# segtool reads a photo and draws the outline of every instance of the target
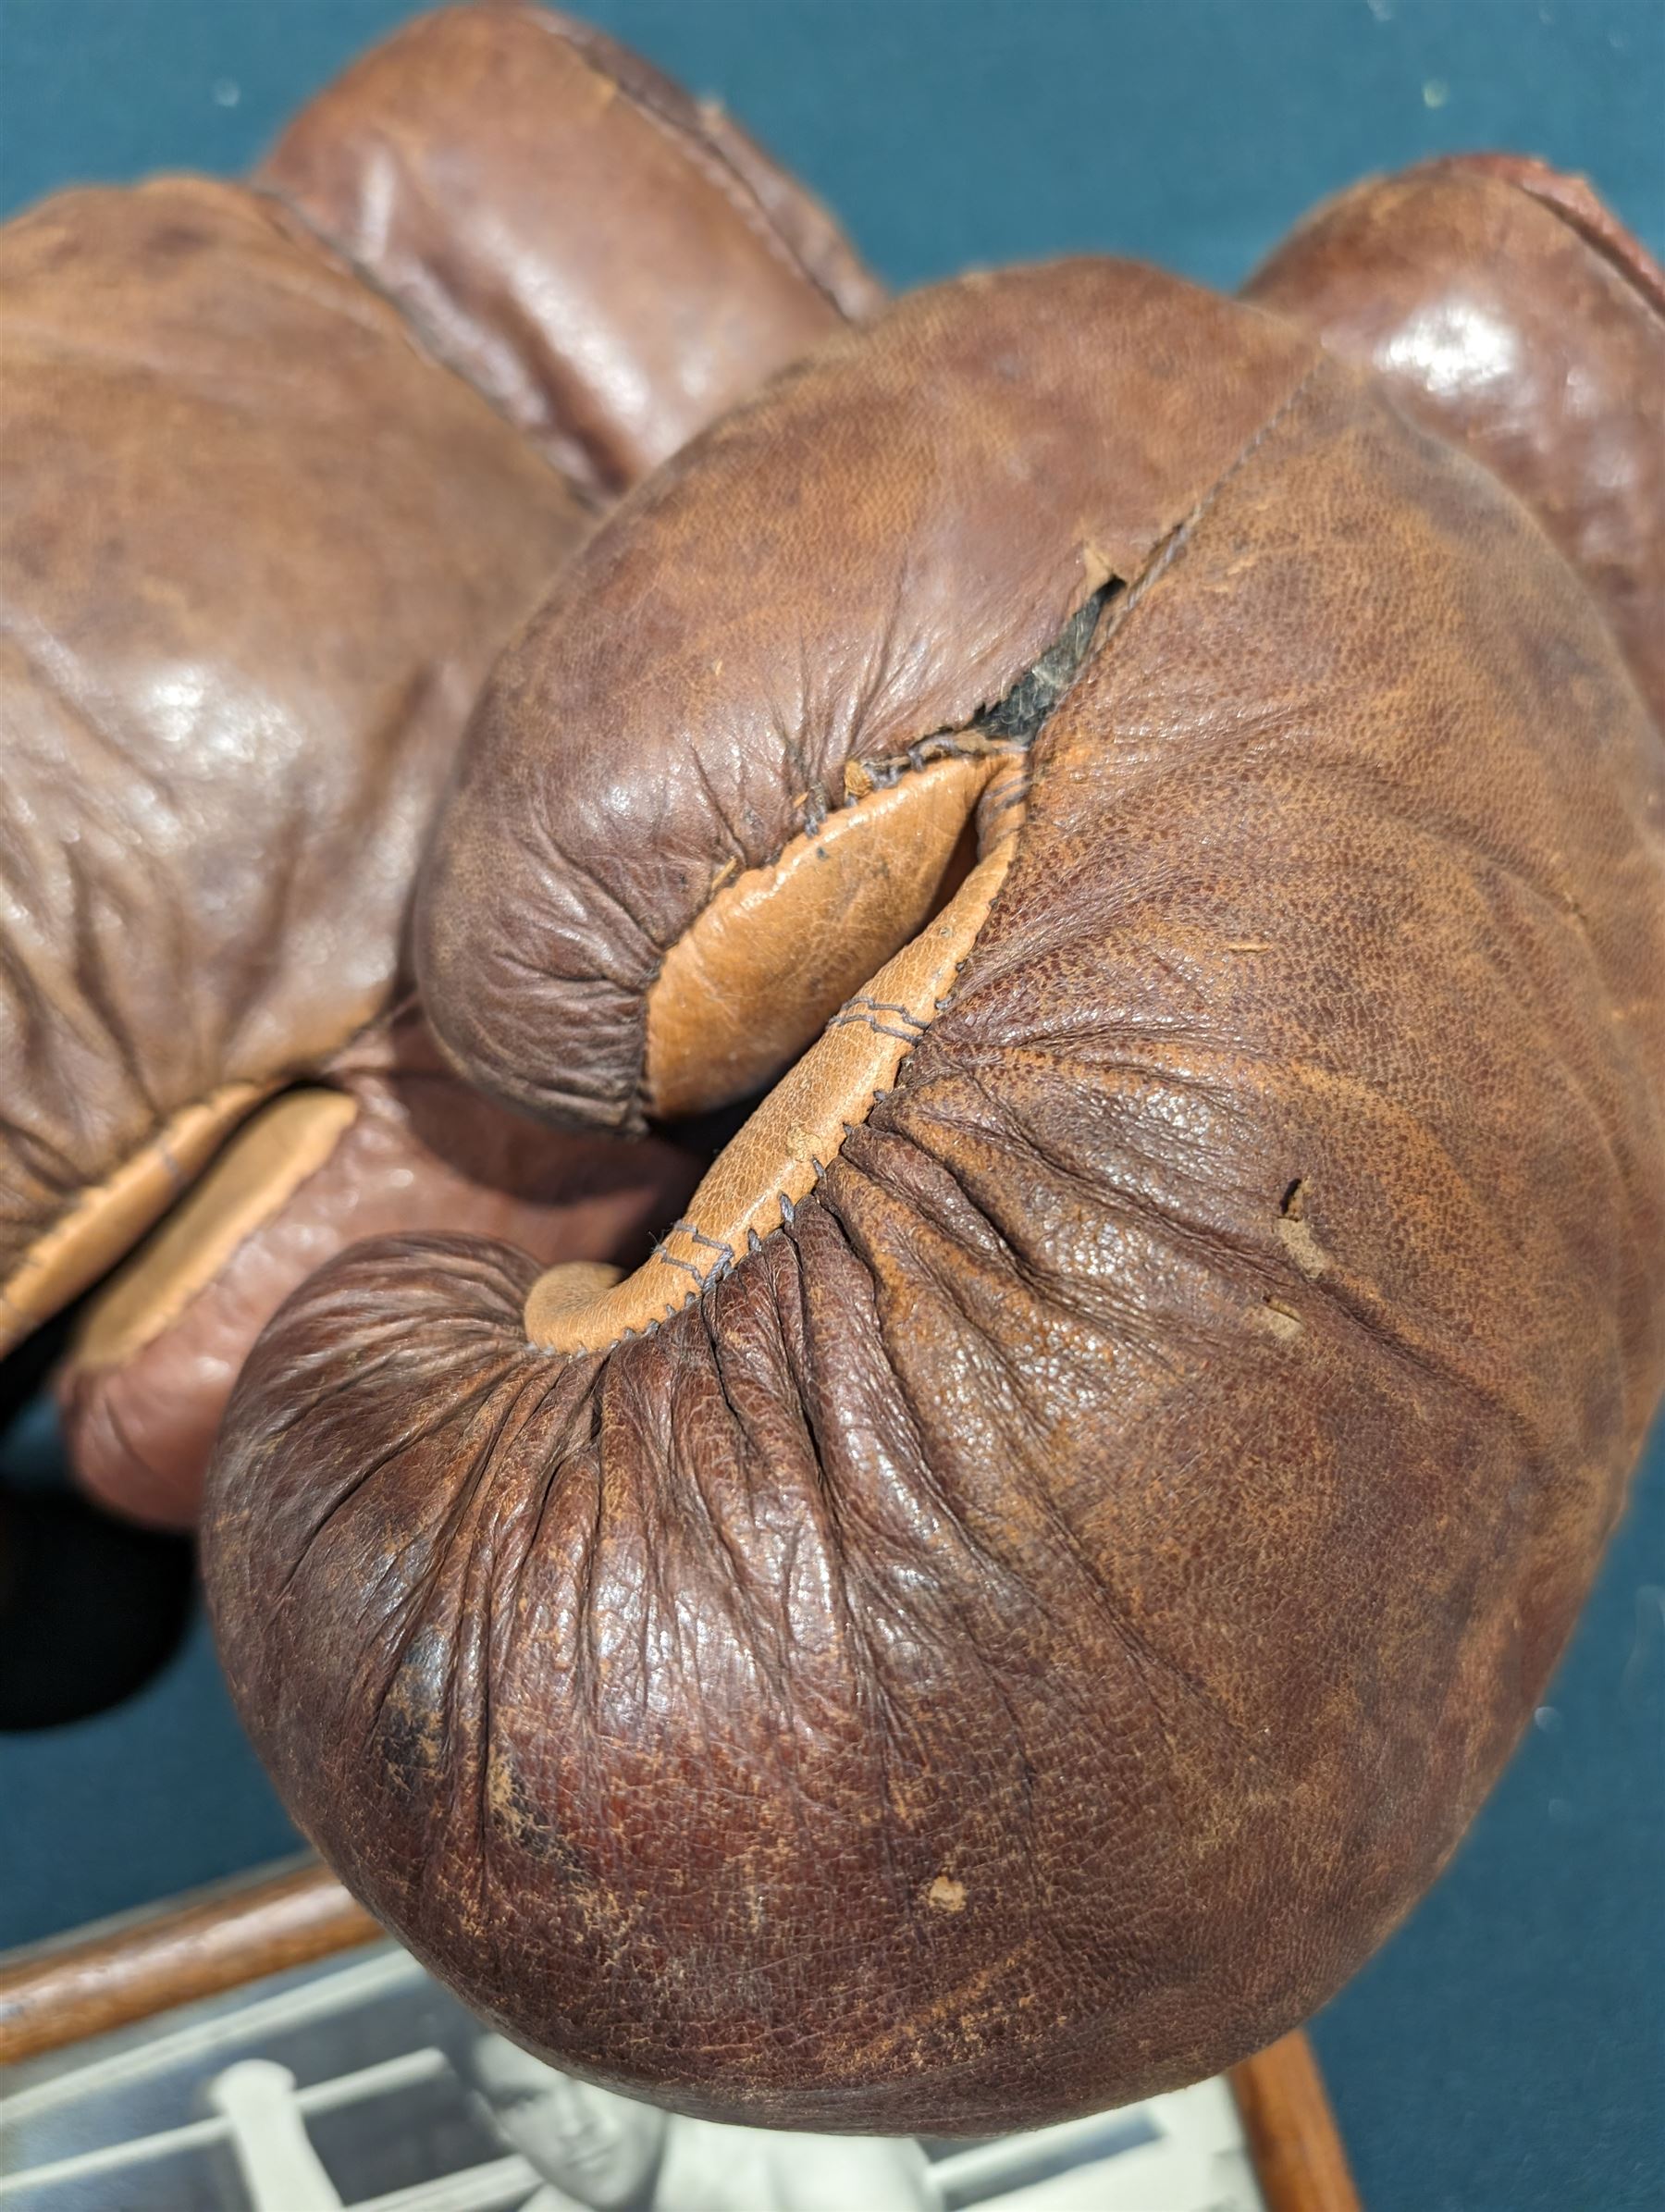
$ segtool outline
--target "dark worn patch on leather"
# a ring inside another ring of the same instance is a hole
[[[1074,683],[1086,659],[1105,604],[1121,587],[1113,581],[1086,599],[1051,647],[1017,680],[1002,699],[972,726],[979,732],[1028,747]]]

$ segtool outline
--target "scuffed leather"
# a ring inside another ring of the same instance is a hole
[[[83,1329],[73,1342],[57,1383],[61,1415],[84,1485],[128,1517],[172,1527],[194,1524],[219,1419],[246,1352],[286,1295],[324,1262],[355,1241],[432,1222],[512,1241],[549,1261],[576,1264],[593,1255],[635,1261],[647,1254],[650,1235],[693,1187],[697,1165],[672,1144],[553,1133],[491,1107],[442,1068],[420,1015],[409,1005],[335,1055],[325,1072],[335,1094],[357,1111],[343,1134],[284,1201],[244,1234],[160,1330],[110,1356]],[[134,1267],[150,1264],[157,1236],[135,1256]],[[198,1194],[213,1200],[214,1169]]]
[[[645,993],[728,862],[759,866],[798,829],[802,793],[846,791],[844,770],[961,730],[1114,578],[1090,661],[1031,744],[1028,810],[1009,874],[949,996],[808,1197],[671,1320],[600,1356],[541,1353],[525,1333],[536,1267],[503,1243],[436,1236],[359,1246],[287,1303],[244,1368],[212,1473],[204,1565],[235,1698],[292,1812],[359,1896],[478,2010],[565,2066],[692,2110],[790,2126],[968,2132],[1034,2123],[1178,2084],[1235,2060],[1311,2012],[1370,1954],[1442,1865],[1529,1714],[1586,1588],[1665,1375],[1665,748],[1588,590],[1511,493],[1295,327],[1136,267],[1078,263],[939,289],[834,344],[671,463],[588,547],[490,684],[429,864],[418,951],[448,1048],[500,1094],[591,1127],[628,1123],[639,1085]]]
[[[0,230],[0,414],[5,429],[0,712],[6,799],[0,837],[0,1285],[80,1201],[205,1097],[246,1112],[291,1081],[322,1080],[352,1091],[401,991],[401,946],[415,862],[467,712],[494,656],[593,524],[593,506],[877,293],[825,214],[733,126],[598,33],[532,7],[494,4],[420,18],[348,72],[294,121],[251,188],[189,179],[59,196]],[[312,1180],[238,1263],[238,1283],[192,1305],[140,1375],[70,1367],[65,1389],[71,1452],[111,1501],[187,1518],[235,1359],[283,1291],[362,1224],[508,1225],[549,1259],[638,1255],[638,1216],[687,1188],[684,1160],[563,1141],[459,1091],[439,1151],[377,1090],[354,1143],[376,1188],[352,1193],[344,1169]],[[84,1287],[156,1213],[109,1229],[67,1291]],[[617,1212],[574,1203],[584,1181],[630,1193]],[[0,1306],[0,1347],[42,1316]]]

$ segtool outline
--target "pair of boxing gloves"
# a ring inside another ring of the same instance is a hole
[[[1507,1754],[1575,1617],[1665,1376],[1665,778],[1659,274],[1583,189],[1523,162],[1474,159],[1361,188],[1308,221],[1235,303],[1108,260],[968,278],[888,307],[820,212],[731,127],[590,31],[495,4],[417,21],[302,115],[251,190],[179,181],[50,202],[0,241],[25,492],[11,540],[0,991],[5,1305],[15,1340],[162,1224],[84,1316],[63,1384],[72,1445],[105,1494],[183,1517],[218,1428],[202,1527],[215,1623],[239,1705],[292,1812],[356,1893],[482,2013],[570,2068],[693,2110],[787,2125],[964,2131],[1036,2122],[1212,2071],[1302,2019],[1372,1950],[1437,1871]],[[763,1094],[707,1172],[654,1131]]]

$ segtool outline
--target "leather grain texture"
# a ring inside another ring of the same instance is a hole
[[[600,1355],[539,1351],[524,1325],[538,1270],[507,1245],[455,1236],[362,1245],[289,1301],[244,1368],[213,1472],[204,1563],[233,1691],[291,1810],[361,1897],[477,2008],[570,2068],[693,2109],[781,2125],[968,2132],[1043,2121],[1192,2080],[1271,2040],[1323,2001],[1391,1929],[1443,1863],[1528,1716],[1585,1591],[1665,1375],[1665,748],[1593,593],[1500,481],[1291,325],[1127,265],[1071,264],[943,287],[822,351],[662,470],[590,544],[492,680],[432,856],[417,937],[434,1019],[450,1052],[502,1094],[588,1126],[627,1126],[637,1107],[647,991],[728,863],[760,867],[863,767],[952,748],[1094,590],[1111,593],[1085,668],[1029,743],[1027,811],[1009,871],[951,990],[808,1197],[672,1318]]]
[[[507,1103],[551,1117],[633,1130],[644,1125],[645,998],[666,955],[707,907],[720,871],[771,864],[803,829],[877,780],[928,763],[1050,647],[1071,613],[1112,575],[1131,576],[1299,380],[1317,349],[1276,323],[1169,285],[1085,261],[998,283],[980,276],[916,296],[863,335],[836,340],[648,480],[620,524],[590,541],[480,702],[427,863],[415,922],[418,969],[441,1042],[463,1069]],[[936,425],[945,403],[967,417],[962,440],[942,451]],[[798,658],[809,598],[820,599],[813,659]],[[1121,398],[1113,418],[1094,398],[1108,378]],[[862,361],[860,406],[849,400],[852,350]]]
[[[266,1319],[314,1269],[354,1241],[432,1222],[509,1239],[551,1262],[581,1265],[588,1254],[640,1258],[663,1218],[693,1187],[697,1163],[672,1143],[551,1132],[491,1108],[442,1068],[419,1012],[409,1005],[331,1058],[327,1087],[288,1090],[250,1121],[94,1300],[74,1335],[57,1383],[60,1411],[83,1485],[128,1517],[173,1527],[193,1525],[220,1417],[244,1356]],[[280,1126],[305,1107],[329,1115],[338,1132],[327,1151]]]
[[[62,195],[0,231],[0,385],[8,425],[3,679],[7,801],[0,829],[6,955],[0,972],[0,1064],[6,1070],[6,1143],[0,1160],[0,1279],[80,1191],[146,1143],[168,1114],[236,1081],[265,1084],[318,1063],[382,1009],[393,982],[409,884],[461,725],[494,652],[587,526],[571,491],[475,391],[413,347],[402,319],[277,204],[239,186],[187,179]]]

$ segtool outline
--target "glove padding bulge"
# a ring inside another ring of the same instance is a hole
[[[447,1048],[501,1096],[592,1128],[743,1088],[847,1000],[723,1155],[648,1266],[624,1284],[467,1237],[392,1240],[343,1255],[288,1301],[243,1371],[212,1472],[204,1563],[233,1692],[291,1810],[356,1893],[475,2007],[566,2067],[695,2111],[808,2128],[971,2131],[1035,2124],[1220,2069],[1306,2016],[1379,1944],[1443,1862],[1527,1716],[1589,1583],[1665,1367],[1665,751],[1584,587],[1514,500],[1293,327],[1138,267],[1082,262],[947,286],[825,349],[658,474],[585,551],[487,689],[430,862],[417,927],[428,1004]]]
[[[1311,213],[1248,282],[1244,295],[1313,329],[1330,350],[1376,370],[1409,414],[1482,461],[1525,502],[1586,582],[1616,636],[1657,722],[1665,712],[1665,451],[1660,395],[1665,389],[1665,273],[1583,180],[1522,156],[1453,156],[1360,183]]]
[[[189,179],[62,194],[0,230],[7,551],[0,683],[7,805],[0,836],[0,1351],[102,1277],[168,1208],[172,1216],[84,1321],[61,1382],[70,1444],[83,1478],[130,1513],[189,1522],[225,1396],[249,1342],[290,1287],[355,1236],[443,1220],[571,1259],[646,1248],[646,1224],[694,1180],[669,1148],[568,1139],[487,1106],[438,1063],[401,967],[409,896],[421,846],[485,671],[615,491],[876,294],[825,215],[738,131],[607,39],[536,8],[487,4],[420,18],[354,66],[291,124],[251,188]]]
[[[354,65],[296,117],[258,174],[397,302],[431,352],[457,368],[592,501],[615,497],[763,378],[850,319],[870,315],[883,295],[825,210],[714,103],[700,103],[629,49],[584,21],[515,0],[477,0],[413,20]]]

